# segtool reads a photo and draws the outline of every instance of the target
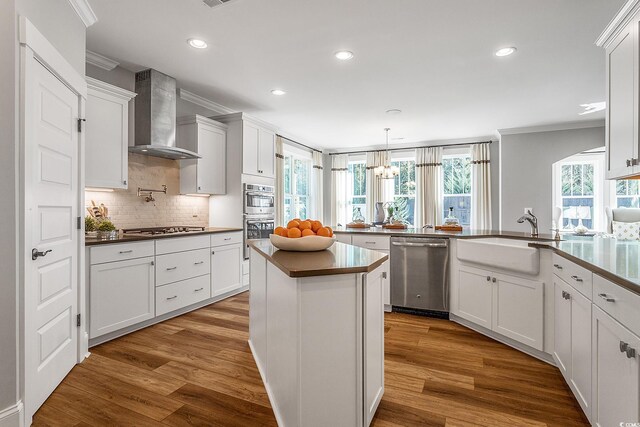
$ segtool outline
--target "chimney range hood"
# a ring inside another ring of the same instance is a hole
[[[135,90],[137,94],[135,104],[135,145],[129,147],[129,152],[173,160],[190,159],[196,159],[201,157],[196,153],[176,146],[176,79],[152,69],[148,69],[135,74]]]

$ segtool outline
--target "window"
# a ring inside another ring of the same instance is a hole
[[[349,202],[350,208],[348,208],[351,215],[349,219],[350,221],[352,219],[358,208],[363,216],[363,218],[366,214],[366,161],[359,159],[349,160],[348,170]]]
[[[619,208],[623,207],[636,208],[640,208],[640,188],[638,180],[620,180],[616,182],[616,189],[615,193],[616,197],[615,206]]]
[[[415,156],[408,158],[402,158],[392,159],[392,166],[399,167],[399,175],[394,178],[393,191],[393,200],[397,208],[397,216],[404,221],[411,225],[415,224],[414,223],[416,184],[415,167]]]
[[[461,225],[469,226],[471,217],[471,160],[469,154],[452,154],[443,156],[443,191],[444,195],[443,204],[443,218],[446,218],[449,214],[450,207],[453,207],[453,215],[457,218]]]
[[[595,172],[596,166],[594,161],[583,161],[579,163],[571,163],[567,162],[561,165],[561,191],[562,229],[572,229],[581,222],[585,226],[590,229],[594,229],[595,209],[596,200],[594,192],[595,182]]]
[[[312,168],[312,160],[296,153],[288,152],[285,148],[284,175],[285,199],[285,209],[284,211],[285,223],[295,218],[305,219],[311,216],[310,207],[310,172]]]

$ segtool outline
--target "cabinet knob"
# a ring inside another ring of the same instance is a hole
[[[127,180],[123,180],[123,184],[126,185],[127,185]]]
[[[200,190],[201,190],[201,186],[198,186],[197,189]]]
[[[212,251],[211,254],[214,255],[215,253],[215,251]]]
[[[488,275],[486,278],[487,281],[490,281],[491,279],[490,275],[489,277]]]
[[[494,282],[495,284],[497,280],[494,276],[492,279],[493,284]]]
[[[619,345],[620,352],[626,352],[627,348],[629,347],[628,343],[624,342],[625,341],[621,341],[620,340]]]
[[[626,351],[627,358],[631,359],[635,358],[636,354],[636,350],[634,348],[628,347]]]

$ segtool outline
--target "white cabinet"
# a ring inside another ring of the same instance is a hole
[[[264,128],[261,128],[259,134],[258,158],[259,174],[266,177],[275,177],[275,140],[276,136],[274,132]]]
[[[194,115],[178,119],[177,134],[177,143],[179,147],[198,153],[202,157],[198,159],[180,160],[180,194],[205,194],[218,195],[226,193],[226,125],[199,115]]]
[[[85,183],[86,187],[127,189],[128,175],[128,135],[129,101],[135,97],[134,93],[89,77],[87,77],[86,124],[85,129],[86,133],[84,154],[85,158]]]
[[[257,175],[271,178],[275,177],[275,133],[250,121],[244,120],[243,125],[243,173],[253,175]]]
[[[640,419],[640,375],[639,364],[640,338],[621,325],[598,307],[593,307],[593,401],[592,424],[600,427],[618,426],[627,423],[637,423]]]
[[[571,299],[570,297],[571,287],[558,278],[554,278],[554,350],[553,355],[557,366],[568,382],[571,377]]]
[[[364,358],[363,362],[364,382],[364,399],[365,425],[370,425],[384,392],[384,312],[379,308],[383,304],[385,289],[385,272],[383,268],[378,268],[372,272],[366,275],[366,280],[364,288],[363,303],[363,350]]]
[[[544,344],[544,306],[543,293],[544,283],[477,268],[464,266],[459,269],[458,300],[458,316],[512,339],[539,350],[543,350]]]
[[[352,244],[352,238],[351,234],[345,233],[335,233],[336,239],[339,242],[347,244]]]
[[[90,304],[89,325],[89,338],[93,339],[102,335],[151,319],[155,316],[155,303],[154,256],[141,258],[91,265],[89,293]]]
[[[242,268],[242,264],[244,256],[241,244],[233,244],[229,245],[212,247],[211,252],[211,293],[212,297],[218,296],[242,287],[243,283]]]
[[[384,253],[390,256],[390,239],[388,236],[384,236],[369,234],[354,234],[352,235],[345,233],[336,234],[338,241],[360,247]],[[391,311],[390,290],[391,285],[390,270],[390,260],[389,260],[382,264],[383,282],[383,290],[384,288],[383,299],[384,307],[386,311]]]
[[[166,285],[156,288],[156,317],[188,306],[204,300],[210,297],[210,277],[207,273],[207,275],[195,277]]]

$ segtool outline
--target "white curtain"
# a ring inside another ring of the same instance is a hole
[[[315,219],[324,222],[323,215],[323,156],[321,152],[313,151],[312,156],[313,165],[312,176],[311,196],[315,212]]]
[[[348,155],[344,154],[332,155],[332,167],[331,171],[332,183],[331,212],[331,225],[335,226],[339,224],[344,225],[350,222],[350,216],[348,213]]]
[[[385,186],[386,180],[379,179],[375,175],[375,168],[379,166],[384,166],[387,159],[387,155],[386,151],[378,151],[374,152],[366,152],[366,210],[363,214],[368,222],[372,222],[375,217],[375,202],[386,202]]]
[[[491,186],[490,163],[490,143],[483,143],[471,145],[472,192],[471,203],[471,228],[479,230],[489,230],[492,228],[491,207]]]
[[[275,194],[275,217],[276,225],[284,225],[284,206],[285,202],[284,175],[284,143],[282,137],[276,135],[276,150],[275,157],[276,171]]]
[[[416,218],[415,222],[416,228],[421,228],[426,225],[438,225],[442,224],[443,208],[442,158],[443,151],[442,147],[428,147],[416,149],[416,208],[415,210]]]

